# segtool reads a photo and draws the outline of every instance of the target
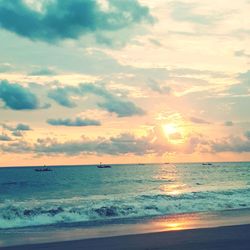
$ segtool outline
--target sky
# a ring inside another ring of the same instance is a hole
[[[0,0],[0,166],[17,166],[61,164],[95,164],[101,161],[107,163],[242,161],[250,161],[250,21],[249,16],[250,0],[240,0],[236,2],[225,0],[171,0],[33,0]]]

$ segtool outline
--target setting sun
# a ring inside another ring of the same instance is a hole
[[[167,136],[177,133],[178,131],[175,125],[173,124],[166,124],[164,125],[163,126],[163,130],[166,136]]]

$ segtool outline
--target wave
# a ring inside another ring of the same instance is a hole
[[[239,190],[214,192],[195,192],[176,195],[167,195],[163,193],[150,193],[124,197],[107,195],[107,196],[74,197],[69,199],[34,200],[30,200],[19,202],[11,200],[0,203],[0,229],[44,225],[58,224],[65,223],[80,222],[103,221],[107,221],[111,219],[119,219],[149,217],[163,215],[189,212],[208,211],[215,211],[229,209],[236,209],[250,207],[250,189]]]

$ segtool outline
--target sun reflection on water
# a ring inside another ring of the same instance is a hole
[[[179,195],[187,191],[187,186],[183,181],[180,174],[179,175],[177,167],[173,164],[169,165],[163,165],[157,175],[154,176],[154,179],[158,180],[162,182],[160,186],[159,184],[159,191],[163,192],[163,193],[168,195],[175,196]]]
[[[169,216],[165,218],[155,221],[155,226],[163,231],[182,230],[190,228],[192,228],[196,225],[199,225],[201,220],[201,218],[199,214],[180,214],[182,215],[173,216]]]

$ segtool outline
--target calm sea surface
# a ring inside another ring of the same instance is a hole
[[[135,165],[114,165],[109,169],[100,169],[95,166],[61,166],[51,167],[52,172],[37,172],[32,168],[0,168],[0,229],[44,225],[59,225],[67,223],[98,223],[103,222],[108,223],[115,219],[125,220],[135,218],[146,218],[164,215],[190,212],[209,211],[216,211],[232,209],[250,208],[250,162],[242,163],[215,163],[211,165],[193,164],[157,164]]]

